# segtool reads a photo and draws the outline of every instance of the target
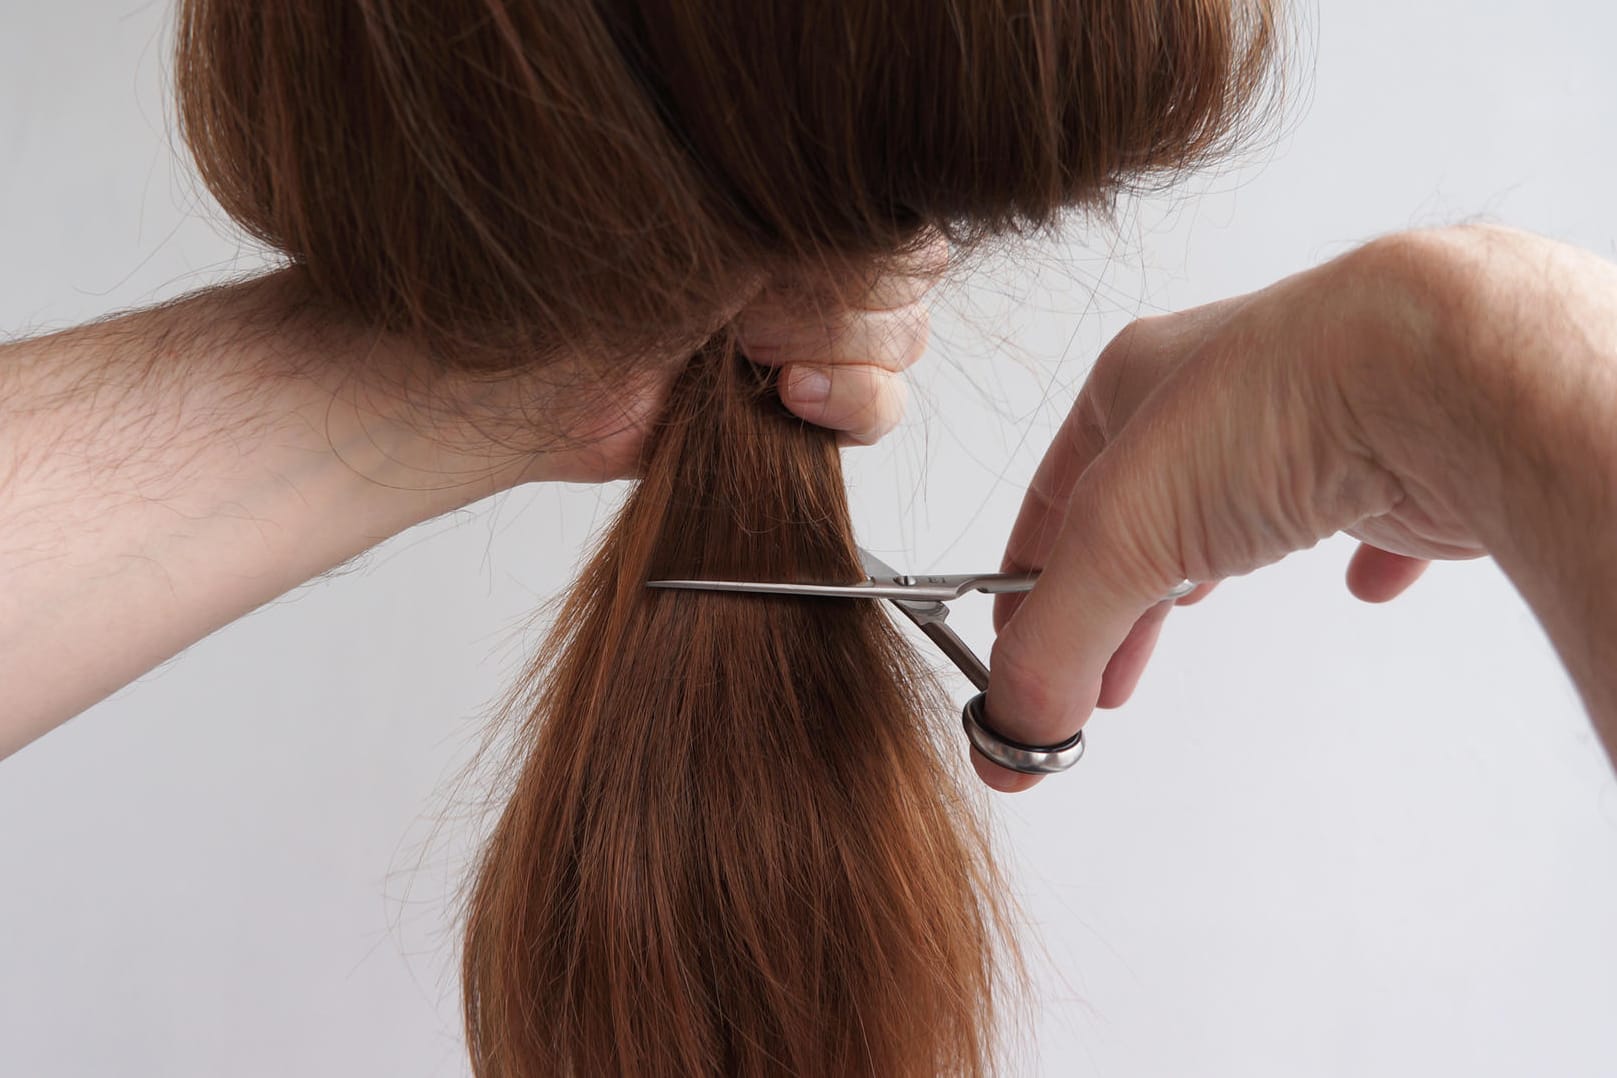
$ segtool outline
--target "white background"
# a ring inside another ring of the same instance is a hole
[[[1361,607],[1340,585],[1349,544],[1334,540],[1176,614],[1136,700],[1091,723],[1091,752],[1076,772],[994,807],[1022,903],[1038,982],[1033,1038],[1005,1067],[1016,1075],[1617,1075],[1617,784],[1536,621],[1489,563],[1441,566],[1393,607]],[[453,899],[474,833],[452,783],[497,695],[534,642],[527,616],[567,581],[584,542],[620,490],[526,489],[421,527],[214,635],[0,766],[0,1073],[19,1076],[462,1075]],[[913,416],[883,447],[847,454],[861,536],[892,561],[946,571],[994,567],[1025,482],[1099,347],[1131,317],[1253,289],[1387,230],[1486,215],[1614,254],[1617,159],[1617,8],[1599,1],[1327,0],[1306,15],[1285,131],[1223,171],[1050,246],[995,263],[942,295],[934,353],[916,372]],[[0,331],[32,333],[182,292],[258,261],[224,227],[169,136],[167,3],[126,0],[0,0]],[[991,638],[986,600],[957,610],[964,634],[985,649]]]

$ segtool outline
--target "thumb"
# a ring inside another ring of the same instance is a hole
[[[992,646],[986,713],[989,725],[1006,738],[1032,745],[1056,744],[1073,736],[1095,708],[1108,665],[1145,614],[1160,603],[1187,575],[1178,552],[1166,538],[1177,535],[1182,514],[1175,485],[1161,480],[1168,470],[1145,467],[1143,460],[1154,449],[1126,436],[1096,457],[1072,489],[1063,525],[1034,589],[1027,594]],[[1032,786],[1035,777],[1004,770],[974,751],[974,764],[986,783],[1005,791]]]

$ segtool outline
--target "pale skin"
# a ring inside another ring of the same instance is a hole
[[[618,380],[592,413],[555,397],[554,387],[578,382],[558,359],[534,376],[497,384],[431,376],[410,346],[317,321],[288,299],[291,277],[285,271],[60,333],[0,346],[0,687],[0,758],[14,752],[227,623],[412,526],[519,484],[550,481],[599,482],[634,474],[650,420],[689,352],[674,351],[631,381]],[[783,366],[782,397],[789,409],[854,445],[873,443],[896,425],[904,406],[903,372],[926,348],[927,312],[923,297],[947,248],[939,242],[844,304],[842,316],[805,323],[768,287],[736,306],[742,346],[759,362]],[[570,437],[538,453],[519,448],[522,435],[565,413]]]
[[[1218,580],[1250,572],[1340,531],[1362,540],[1346,579],[1355,596],[1376,603],[1403,593],[1433,559],[1493,556],[1535,611],[1576,683],[1609,755],[1617,760],[1617,375],[1617,266],[1574,248],[1501,227],[1472,227],[1391,236],[1254,294],[1135,324],[1107,347],[1031,485],[1007,546],[1005,568],[1044,570],[1033,592],[999,599],[987,707],[992,726],[1012,739],[1035,744],[1059,743],[1083,725],[1095,707],[1116,707],[1133,693],[1171,604],[1156,601],[1182,578],[1204,583],[1180,603],[1197,602]],[[1005,770],[973,753],[981,778],[1003,792],[1025,789],[1039,780]]]
[[[1617,578],[1609,540],[1617,508],[1617,268],[1583,252],[1511,230],[1476,228],[1394,236],[1248,296],[1133,325],[1106,349],[1034,480],[1007,547],[1006,568],[1043,570],[1037,589],[998,605],[988,717],[1007,736],[1052,744],[1132,693],[1169,607],[1154,600],[1183,577],[1202,582],[1194,602],[1221,579],[1251,571],[1341,530],[1365,541],[1347,574],[1351,590],[1366,601],[1390,600],[1413,582],[1429,559],[1493,555],[1536,611],[1579,688],[1609,753],[1617,754]],[[274,277],[0,349],[0,685],[0,757],[19,748],[224,624],[408,527],[523,482],[602,480],[632,475],[645,431],[681,356],[634,383],[586,440],[543,453],[514,453],[503,437],[514,408],[484,384],[433,385],[455,407],[424,412],[398,386],[420,368],[406,347],[304,323],[278,306]],[[903,410],[901,372],[925,350],[927,263],[894,276],[830,323],[800,318],[767,291],[744,305],[737,320],[750,356],[782,366],[786,406],[857,445],[881,437]],[[363,356],[388,378],[322,377],[337,357]],[[1036,781],[972,758],[986,783],[1010,792]],[[830,396],[813,400],[797,391],[814,371],[830,377]],[[533,423],[543,393],[527,392],[517,413]]]

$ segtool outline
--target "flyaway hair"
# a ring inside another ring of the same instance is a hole
[[[566,598],[547,642],[518,687],[517,777],[470,889],[463,969],[468,1050],[479,1078],[714,1075],[915,1078],[992,1072],[996,1010],[1017,967],[983,827],[958,777],[963,748],[950,706],[879,604],[647,589],[655,576],[855,580],[860,578],[834,436],[791,417],[722,322],[763,280],[801,296],[805,310],[859,289],[941,232],[957,249],[1059,225],[1065,210],[1105,208],[1118,191],[1170,178],[1228,146],[1261,101],[1278,39],[1270,0],[180,0],[176,63],[180,120],[202,177],[231,217],[298,267],[313,301],[363,325],[417,339],[437,370],[502,374],[541,370],[563,353],[588,356],[600,407],[671,347],[690,357],[650,435],[639,483]],[[531,452],[564,434],[534,425]]]

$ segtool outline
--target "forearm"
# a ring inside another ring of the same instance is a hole
[[[1610,757],[1617,762],[1617,266],[1565,245],[1526,241],[1523,233],[1482,228],[1450,231],[1440,241],[1452,245],[1446,265],[1449,284],[1444,345],[1465,389],[1448,394],[1444,410],[1460,453],[1443,459],[1456,478],[1454,501],[1539,618],[1577,685]]]
[[[1541,426],[1542,436],[1522,453],[1505,474],[1506,502],[1515,508],[1498,542],[1497,560],[1534,610],[1574,680],[1610,758],[1617,764],[1617,353],[1591,356],[1577,378],[1567,381],[1565,402],[1554,421]]]
[[[401,418],[402,407],[350,377],[343,348],[358,350],[363,341],[308,324],[282,302],[285,278],[271,277],[186,298],[164,307],[0,348],[0,755],[14,751],[223,625],[390,536],[499,488],[492,475],[465,474],[464,462],[433,451]]]

